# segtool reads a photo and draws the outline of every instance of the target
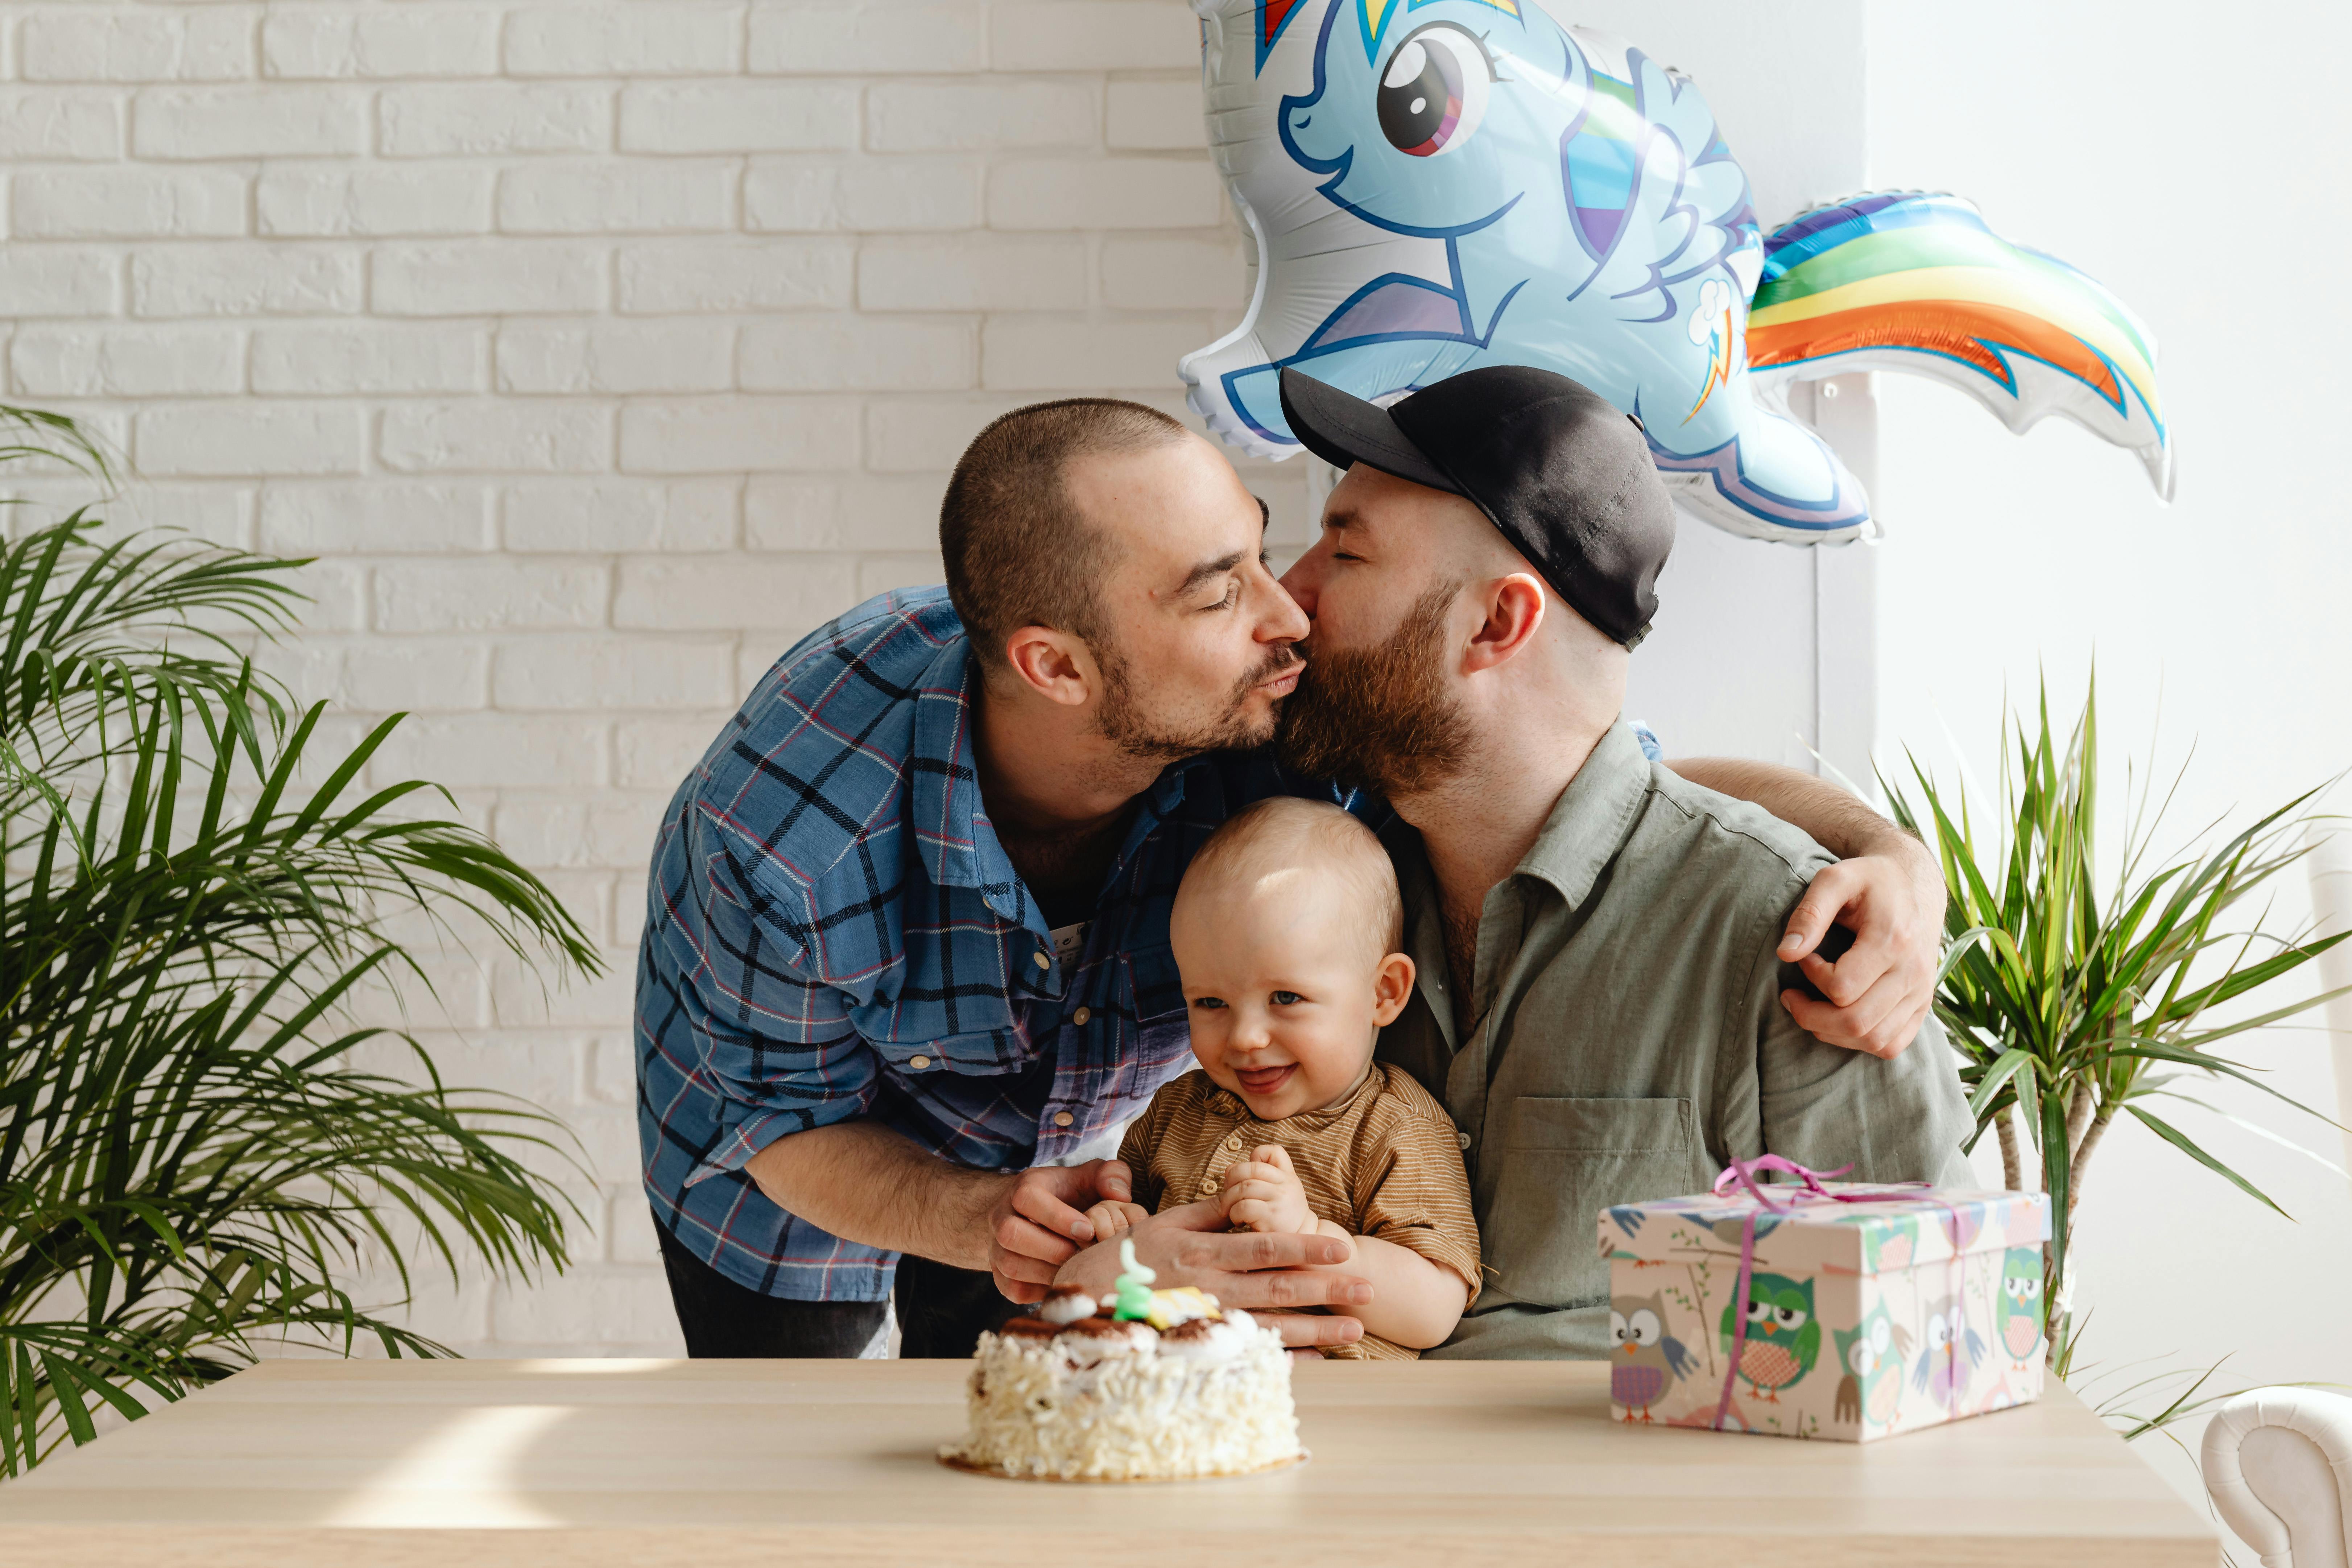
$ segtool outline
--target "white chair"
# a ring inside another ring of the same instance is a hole
[[[2202,1468],[2205,1484],[2221,1517],[2260,1557],[2264,1568],[2348,1568],[2352,1553],[2352,1399],[2307,1389],[2256,1389],[2224,1403],[2208,1425],[2202,1445]]]

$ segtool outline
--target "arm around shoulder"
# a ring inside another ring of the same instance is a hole
[[[1784,765],[1747,759],[1710,757],[1670,760],[1661,764],[1689,783],[1753,805],[1799,828],[1840,859],[1883,854],[1899,854],[1918,847],[1916,841],[1853,793],[1836,784]]]
[[[1782,998],[1805,1028],[1829,1044],[1890,1058],[1904,1052],[1929,1014],[1940,955],[1947,893],[1937,858],[1924,845],[1843,787],[1777,764],[1710,757],[1663,764],[1688,782],[1752,805],[1804,832],[1839,860],[1820,872],[1789,917],[1778,953],[1781,961],[1799,965],[1820,995],[1791,987]],[[1833,924],[1852,931],[1852,943],[1832,962],[1823,952]]]
[[[1820,1171],[1852,1164],[1849,1179],[1883,1182],[1929,1181],[1940,1185],[1969,1185],[1974,1179],[1961,1147],[1973,1130],[1956,1056],[1932,1015],[1921,1024],[1906,1049],[1888,1059],[1822,1043],[1794,1020],[1780,993],[1801,983],[1795,971],[1769,952],[1761,955],[1748,1003],[1755,1031],[1759,1103],[1763,1149]]]

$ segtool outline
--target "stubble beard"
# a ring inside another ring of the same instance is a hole
[[[1255,749],[1272,740],[1272,720],[1254,720],[1245,710],[1255,689],[1298,667],[1301,658],[1289,644],[1282,646],[1233,688],[1220,717],[1188,727],[1158,721],[1139,700],[1131,665],[1118,649],[1098,647],[1097,659],[1104,679],[1104,692],[1096,722],[1097,731],[1131,759],[1171,763],[1215,751]]]
[[[1447,615],[1463,584],[1452,582],[1433,587],[1420,597],[1391,637],[1361,649],[1317,648],[1281,713],[1276,734],[1278,756],[1292,770],[1353,788],[1370,788],[1391,798],[1425,792],[1461,773],[1470,747],[1470,722],[1443,679]]]

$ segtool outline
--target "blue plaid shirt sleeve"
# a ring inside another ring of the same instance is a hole
[[[880,1077],[875,1053],[848,1018],[849,998],[834,986],[813,981],[786,959],[758,913],[773,895],[753,890],[731,872],[726,854],[686,857],[706,868],[702,876],[688,875],[687,893],[666,935],[675,948],[691,950],[691,960],[679,963],[677,1005],[697,1048],[702,1078],[721,1097],[717,1142],[684,1179],[687,1187],[738,1168],[782,1136],[862,1116],[871,1108]]]

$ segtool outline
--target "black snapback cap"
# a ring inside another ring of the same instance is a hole
[[[1287,367],[1280,373],[1280,403],[1292,431],[1310,452],[1342,469],[1360,461],[1403,479],[1465,497],[1478,507],[1571,607],[1603,633],[1630,648],[1646,635],[1656,608],[1655,580],[1673,547],[1675,515],[1637,421],[1571,378],[1532,367],[1496,364],[1451,375],[1383,408]]]

